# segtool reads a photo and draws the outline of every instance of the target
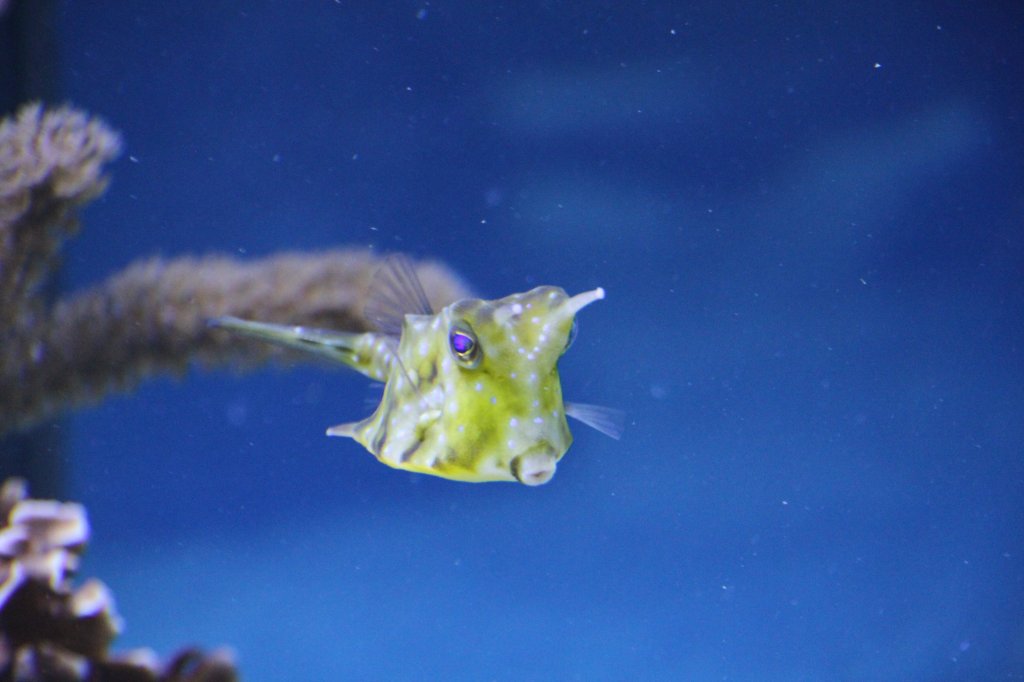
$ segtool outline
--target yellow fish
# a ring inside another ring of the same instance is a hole
[[[278,344],[314,353],[339,361],[385,384],[382,400],[372,415],[364,419],[328,428],[327,435],[354,438],[387,466],[462,481],[518,481],[529,486],[547,483],[573,440],[565,416],[572,417],[616,439],[621,435],[623,413],[600,406],[563,402],[557,362],[574,340],[578,310],[606,296],[601,287],[570,297],[560,287],[544,286],[495,300],[463,299],[433,312],[411,265],[403,257],[391,256],[375,278],[365,316],[377,323],[380,332],[352,333],[249,321],[227,316],[211,320],[209,324]]]

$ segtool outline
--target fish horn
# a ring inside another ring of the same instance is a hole
[[[603,288],[599,287],[598,288],[575,295],[567,300],[564,306],[573,316],[582,308],[592,303],[605,297],[605,292]]]

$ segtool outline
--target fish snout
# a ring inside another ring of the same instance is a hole
[[[512,459],[511,466],[511,471],[516,480],[525,485],[532,486],[542,485],[552,479],[556,469],[556,459],[552,454],[543,452],[521,455]]]

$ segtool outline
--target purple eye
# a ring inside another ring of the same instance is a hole
[[[475,367],[480,359],[480,350],[478,341],[471,328],[466,323],[456,323],[451,328],[449,334],[449,343],[452,354],[466,367]]]
[[[459,331],[454,331],[451,336],[451,342],[454,352],[458,355],[465,355],[472,351],[475,344],[474,340],[469,335]]]

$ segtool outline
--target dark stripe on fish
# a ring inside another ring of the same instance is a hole
[[[400,455],[399,461],[404,463],[410,460],[415,453],[416,453],[423,443],[423,440],[416,440],[411,446]]]
[[[420,385],[433,382],[436,378],[438,372],[437,363],[432,361],[429,365],[429,371],[428,375],[420,379]]]
[[[381,454],[381,449],[387,437],[387,432],[386,421],[381,419],[377,431],[371,443],[371,450],[378,458]]]

